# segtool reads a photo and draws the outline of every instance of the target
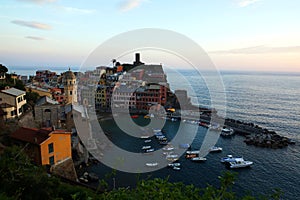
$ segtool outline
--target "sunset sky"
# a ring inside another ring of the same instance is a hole
[[[0,6],[1,10],[0,19],[1,28],[0,37],[0,63],[8,66],[41,67],[50,68],[70,66],[79,67],[94,49],[105,41],[114,36],[127,31],[143,28],[158,28],[171,30],[182,34],[198,43],[209,55],[215,65],[220,69],[226,70],[281,71],[300,72],[300,27],[299,23],[300,15],[300,0],[294,0],[1,0]]]

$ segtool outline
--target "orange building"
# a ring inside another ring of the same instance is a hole
[[[71,152],[71,133],[64,130],[54,130],[50,128],[46,128],[38,129],[21,127],[16,131],[10,135],[17,143],[23,146],[25,151],[29,157],[33,159],[36,164],[45,165],[53,165],[61,161],[68,159],[72,157]]]

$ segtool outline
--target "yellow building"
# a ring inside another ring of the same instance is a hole
[[[35,92],[39,94],[39,96],[46,96],[50,98],[52,98],[52,94],[50,90],[49,89],[45,89],[37,87],[32,85],[29,85],[25,87],[27,93],[28,92]]]
[[[66,100],[66,104],[71,103],[73,104],[77,102],[77,88],[76,77],[73,72],[69,69],[68,71],[63,74],[64,94],[65,92]]]
[[[32,158],[35,163],[42,165],[53,165],[71,158],[72,157],[71,152],[71,133],[64,130],[53,130],[49,128],[38,129],[22,127],[10,135],[12,139],[13,139],[19,144],[25,147],[24,149],[30,158]]]
[[[24,106],[26,105],[26,101],[25,96],[26,92],[15,88],[10,88],[0,91],[0,103],[1,107],[4,112],[4,118],[8,119],[18,117],[22,115],[24,111]]]

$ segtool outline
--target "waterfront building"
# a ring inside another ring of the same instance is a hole
[[[37,72],[36,70],[35,81],[40,82],[49,82],[52,78],[56,76],[56,72],[52,72],[49,70],[38,70]]]
[[[26,101],[25,96],[26,92],[15,88],[6,88],[8,89],[1,90],[0,93],[0,101],[1,107],[4,112],[5,118],[8,119],[18,117],[20,117],[23,113],[25,111],[24,108],[27,102]]]
[[[57,130],[49,128],[44,128],[40,129],[20,127],[17,131],[13,132],[10,136],[17,144],[24,147],[24,150],[27,154],[36,164],[43,165],[53,165],[57,163],[71,158],[71,133],[64,130]]]

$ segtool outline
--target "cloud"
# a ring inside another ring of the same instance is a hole
[[[272,47],[261,45],[262,46],[258,46],[243,48],[226,50],[214,51],[208,52],[211,54],[257,54],[276,53],[300,53],[300,46],[296,46],[278,47]]]
[[[56,1],[58,0],[18,0],[16,1],[25,2],[40,3],[51,3]]]
[[[80,14],[91,14],[95,12],[95,10],[85,9],[83,9],[72,7],[60,6],[62,7],[58,7],[64,11],[71,13]]]
[[[138,7],[143,1],[144,0],[125,0],[120,4],[119,8],[121,10],[119,11],[126,12]]]
[[[46,38],[34,36],[27,36],[24,38],[28,39],[40,41],[46,40]]]
[[[238,6],[241,7],[246,7],[259,1],[261,0],[241,0],[238,2]]]
[[[44,30],[49,30],[53,28],[50,25],[38,22],[30,21],[18,20],[14,20],[12,21],[11,22],[11,23],[16,24],[18,25],[27,27],[32,28]]]

